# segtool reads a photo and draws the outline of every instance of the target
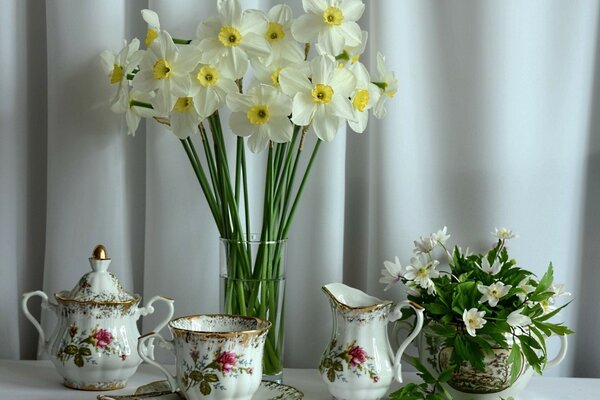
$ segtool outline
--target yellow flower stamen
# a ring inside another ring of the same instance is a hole
[[[179,97],[174,107],[174,109],[180,112],[184,112],[188,110],[193,104],[193,99],[190,97]]]
[[[251,107],[247,113],[247,117],[249,122],[254,125],[261,125],[266,124],[269,120],[270,117],[268,105],[256,105]]]
[[[121,82],[124,74],[123,67],[117,64],[114,64],[113,70],[111,74],[111,78],[110,80],[111,84],[113,84]]]
[[[397,90],[391,90],[393,91],[388,91],[385,93],[389,98],[393,98],[397,92]]]
[[[355,55],[357,56],[353,56],[351,59],[351,63],[353,64],[359,61],[360,57],[360,55]]]
[[[230,26],[223,26],[220,30],[218,37],[220,42],[227,47],[234,47],[239,45],[242,39],[242,35],[237,28]]]
[[[145,43],[146,47],[149,47],[150,45],[157,36],[158,38],[158,32],[155,30],[151,28],[148,28],[145,40]]]
[[[273,22],[269,22],[267,30],[265,34],[265,38],[271,43],[273,43],[283,39],[285,37],[285,33],[282,25],[278,23]]]
[[[332,26],[338,26],[342,24],[344,20],[343,12],[338,7],[329,6],[323,13],[323,19],[325,24]]]
[[[169,77],[171,73],[171,69],[169,63],[164,59],[160,59],[155,62],[155,63],[153,67],[153,73],[154,79],[159,80],[161,80]]]
[[[358,111],[363,112],[368,104],[369,100],[369,94],[368,90],[364,89],[360,89],[362,90],[358,90],[353,99],[352,103],[353,105]]]
[[[333,96],[334,92],[330,85],[318,84],[312,89],[312,97],[315,102],[319,104],[328,104],[331,100]]]
[[[280,85],[279,80],[280,72],[281,72],[283,68],[281,67],[277,67],[271,76],[271,78],[273,85],[278,87]]]
[[[206,66],[201,67],[198,72],[196,77],[198,81],[203,87],[214,86],[216,85],[219,79],[219,72],[217,68],[212,66],[204,65]]]

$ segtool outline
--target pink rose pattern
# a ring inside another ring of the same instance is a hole
[[[95,344],[98,349],[103,350],[108,346],[111,344],[113,337],[109,330],[103,329],[101,329],[93,333],[93,337],[96,343],[97,344]]]
[[[235,366],[237,362],[237,356],[235,353],[226,351],[224,352],[223,352],[218,356],[217,361],[222,366],[221,369],[224,372],[231,372],[231,371]]]
[[[375,383],[379,382],[380,378],[374,365],[368,362],[373,359],[364,348],[356,344],[355,340],[345,346],[341,344],[339,347],[335,338],[330,345],[326,353],[322,358],[319,367],[320,373],[327,377],[330,382],[333,382],[340,377],[344,370],[344,363],[348,371],[352,371],[359,376],[366,375]]]
[[[86,363],[97,364],[93,356],[93,352],[118,356],[123,361],[127,360],[128,355],[122,352],[120,346],[115,340],[115,336],[107,329],[96,327],[88,334],[85,329],[81,330],[73,323],[67,330],[68,335],[62,341],[61,346],[57,354],[57,358],[65,364],[68,360],[72,359],[75,365],[82,368]]]

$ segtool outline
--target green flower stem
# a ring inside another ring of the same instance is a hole
[[[246,163],[245,148],[243,145],[241,152],[242,158],[241,162],[242,164],[243,186],[244,196],[244,204],[245,216],[247,241],[249,242],[251,237],[250,213],[249,209],[247,172]],[[249,255],[249,259],[252,259],[251,251],[251,247],[248,243],[247,251]]]
[[[223,199],[218,196],[219,192],[220,183],[218,179],[217,169],[215,163],[210,147],[210,143],[203,124],[202,121],[198,126],[208,167],[213,187],[213,191],[215,195],[219,207],[220,209]]]
[[[235,194],[236,204],[240,205],[240,196],[241,174],[241,161],[242,155],[241,155],[244,144],[242,137],[238,137],[236,144],[237,148],[236,155],[236,168],[235,173],[236,171],[235,180]]]
[[[186,39],[176,38],[172,38],[173,42],[173,43],[178,44],[182,44],[186,45],[190,44],[192,40]]]
[[[143,102],[136,100],[131,100],[129,104],[131,106],[136,106],[146,108],[153,109],[153,106],[149,103]]]

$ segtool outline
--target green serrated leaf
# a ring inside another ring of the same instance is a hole
[[[424,305],[425,309],[431,314],[438,315],[444,315],[448,313],[450,311],[444,305],[437,303],[430,303]]]
[[[553,282],[553,267],[552,263],[550,263],[547,271],[542,278],[538,284],[534,292],[534,295],[539,294],[544,292],[550,287]]]
[[[511,372],[510,383],[512,386],[516,380],[519,376],[522,365],[522,357],[520,347],[517,343],[514,343],[511,352],[507,361],[511,366]]]
[[[545,321],[551,318],[557,314],[564,308],[569,305],[572,301],[571,299],[571,301],[556,309],[549,313],[536,318],[536,320],[541,321]]]
[[[444,383],[451,379],[453,377],[456,367],[457,366],[451,366],[440,373],[437,380],[440,383]]]
[[[417,359],[414,365],[418,372],[418,374],[423,380],[425,382],[429,384],[433,384],[437,381],[436,380],[425,365],[418,359]]]
[[[521,349],[530,366],[539,374],[541,374],[541,362],[538,356],[533,349],[531,349],[525,342],[521,342]]]
[[[433,323],[429,325],[429,328],[435,335],[444,337],[448,337],[452,336],[456,334],[456,328],[453,326],[445,325],[434,323]]]

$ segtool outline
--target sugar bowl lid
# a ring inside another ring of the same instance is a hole
[[[65,291],[58,293],[56,297],[60,300],[83,302],[112,303],[120,303],[132,301],[138,297],[128,293],[124,290],[118,279],[113,273],[108,271],[111,260],[108,256],[105,246],[100,244],[96,246],[89,260],[92,270],[81,277],[76,286],[70,291]]]

